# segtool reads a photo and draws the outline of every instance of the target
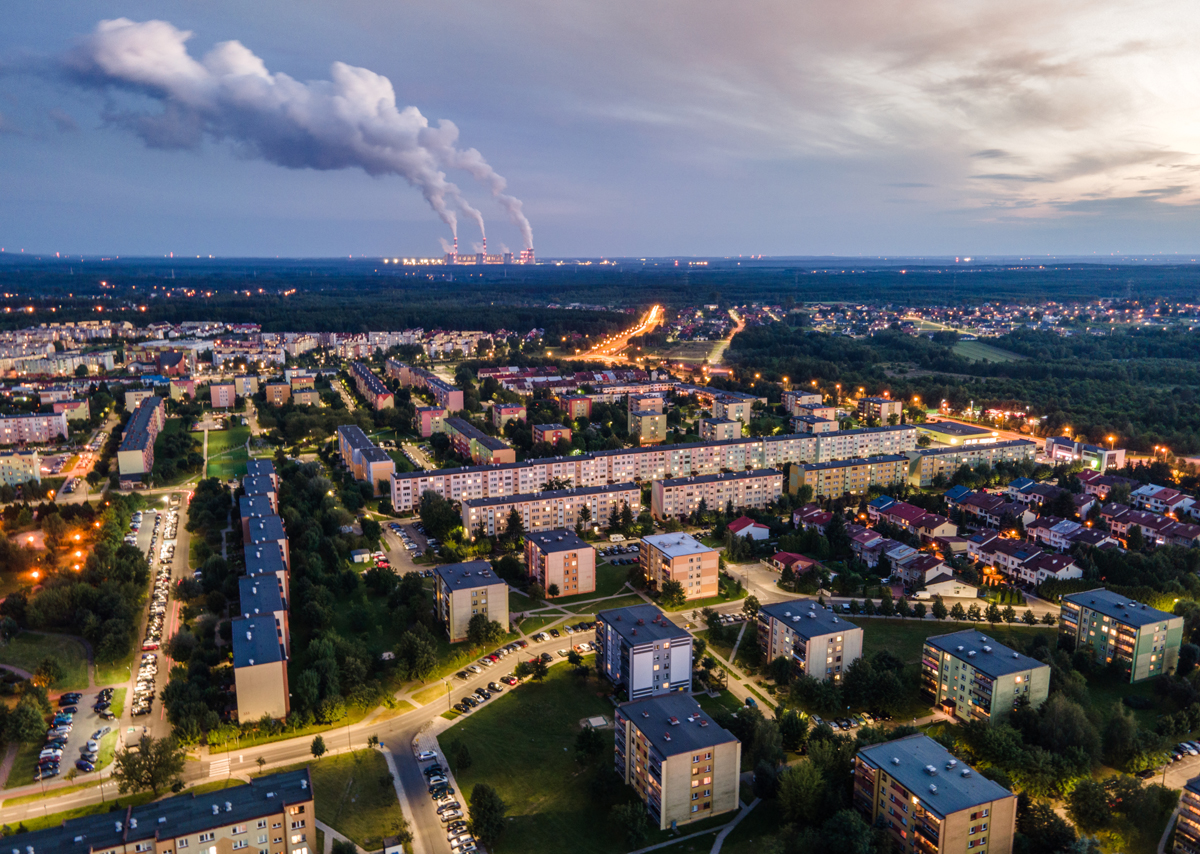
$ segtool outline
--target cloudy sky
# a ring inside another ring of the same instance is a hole
[[[1200,250],[1200,7],[1188,0],[859,0],[850,4],[817,0],[504,0],[358,0],[137,2],[13,0],[0,30],[0,245],[8,252],[321,256],[436,253],[456,223],[463,248],[478,244],[482,219],[492,248],[520,249],[530,236],[540,256],[1190,253]]]

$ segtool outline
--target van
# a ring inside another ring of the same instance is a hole
[[[611,534],[609,537],[609,541],[614,543],[618,542],[622,542],[626,539],[624,535],[618,534]]]

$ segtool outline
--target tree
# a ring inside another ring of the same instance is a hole
[[[559,596],[560,592],[557,584],[552,583],[547,587],[546,592],[548,597],[553,598]]]
[[[993,602],[986,608],[986,619],[992,625],[993,632],[997,623],[1001,622],[1002,618],[1001,611],[997,604]]]
[[[533,680],[537,682],[543,681],[548,674],[548,664],[539,657],[534,659],[530,663],[530,675]]]
[[[1030,854],[1056,854],[1069,851],[1076,840],[1076,833],[1069,823],[1056,812],[1050,804],[1044,801],[1033,801],[1025,792],[1018,797],[1017,830],[1029,841],[1031,848]]]
[[[631,509],[628,502],[623,502],[621,512],[621,527],[623,531],[628,532],[632,529],[634,520]]]
[[[414,628],[404,632],[394,651],[405,680],[423,679],[432,672],[437,662],[437,649],[436,644],[429,632],[422,624],[418,623]]]
[[[485,783],[479,783],[474,786],[470,799],[470,831],[486,848],[493,849],[504,830],[506,822],[505,814],[506,806],[494,788]]]
[[[1017,615],[1015,610],[1010,603],[1002,610],[1001,615],[1005,623],[1011,624],[1017,621]]]
[[[1049,626],[1054,626],[1058,622],[1054,614],[1050,612],[1046,612],[1043,616],[1041,622]]]
[[[65,675],[65,671],[59,660],[53,656],[48,656],[39,663],[34,673],[34,681],[40,685],[49,686],[61,679]]]
[[[30,744],[40,743],[44,737],[46,726],[42,713],[34,699],[30,696],[28,703],[23,696],[6,720],[6,733],[8,741]]]
[[[524,537],[525,533],[525,526],[521,515],[515,506],[510,509],[507,516],[505,528],[503,534],[505,538],[511,541],[517,541]]]
[[[886,617],[893,616],[895,612],[895,604],[890,589],[884,587],[879,607],[879,614]]]
[[[310,750],[311,754],[318,760],[325,754],[326,750],[325,742],[321,734],[314,737],[311,743]]]
[[[1031,609],[1028,609],[1022,614],[1021,619],[1024,624],[1032,626],[1037,624],[1037,618],[1034,614]]]
[[[154,795],[180,781],[186,757],[185,749],[172,738],[157,739],[144,734],[138,741],[135,750],[129,748],[116,754],[113,761],[112,777],[117,780],[119,789],[122,794],[150,789]]]
[[[577,736],[575,745],[576,751],[581,757],[594,757],[604,751],[605,745],[605,740],[603,735],[593,727],[585,725]]]
[[[809,720],[794,709],[787,709],[778,719],[781,740],[784,748],[792,752],[800,752],[808,739],[809,733]]]
[[[452,749],[455,772],[457,773],[470,768],[473,761],[467,743],[457,740],[451,745]]]
[[[751,620],[756,619],[760,604],[759,600],[753,595],[749,595],[744,601],[742,610],[744,615]]]
[[[790,766],[778,777],[778,796],[779,806],[785,818],[791,822],[810,824],[814,823],[819,813],[825,790],[825,782],[819,770],[812,761],[804,760]]]
[[[902,618],[908,618],[912,613],[912,608],[907,599],[902,597],[895,604],[896,614]]]
[[[357,846],[353,842],[346,840],[334,839],[331,844],[331,854],[357,854]]]
[[[927,606],[922,602],[917,602],[912,607],[912,614],[915,619],[922,620],[925,618],[927,611]]]
[[[964,621],[967,615],[966,611],[961,603],[956,602],[950,610],[950,616],[956,621]]]
[[[505,635],[504,629],[498,621],[490,620],[483,613],[472,616],[468,624],[467,635],[468,642],[475,647],[492,645],[498,643]]]
[[[673,579],[669,579],[662,584],[661,591],[661,597],[664,604],[670,608],[678,608],[684,605],[687,596],[681,583]]]
[[[610,814],[611,822],[614,826],[625,830],[625,844],[629,850],[641,848],[647,837],[650,829],[649,820],[646,809],[640,802],[633,802],[615,805]]]
[[[1140,525],[1131,525],[1128,530],[1126,537],[1126,546],[1129,551],[1134,552],[1139,552],[1143,550],[1145,545],[1145,539]]]
[[[1138,726],[1132,712],[1122,702],[1118,701],[1113,705],[1111,714],[1103,729],[1102,738],[1103,753],[1106,762],[1113,767],[1124,768],[1138,750]]]
[[[1081,832],[1092,834],[1105,828],[1112,818],[1108,795],[1102,783],[1085,777],[1078,782],[1066,799],[1067,812]]]

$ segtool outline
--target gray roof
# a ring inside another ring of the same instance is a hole
[[[494,585],[506,585],[504,581],[496,575],[489,562],[482,560],[438,566],[434,570],[439,579],[451,590],[462,590]]]
[[[1120,595],[1103,588],[1064,595],[1064,600],[1099,613],[1124,624],[1139,627],[1172,619],[1179,619],[1168,613],[1137,602],[1126,596]]]
[[[931,456],[959,454],[967,452],[988,452],[1018,447],[1026,447],[1037,448],[1037,443],[1027,440],[1011,440],[979,445],[957,446],[942,448],[925,448],[907,452],[911,458]]]
[[[576,551],[594,548],[590,544],[581,539],[572,531],[564,529],[559,529],[543,532],[527,534],[526,541],[534,543],[539,550],[546,553],[552,553],[564,551]]]
[[[508,444],[497,438],[488,435],[465,419],[454,417],[445,419],[445,425],[469,440],[473,440],[489,450],[501,450],[509,448]]]
[[[239,580],[239,595],[240,599],[239,612],[245,617],[272,614],[285,608],[279,588],[279,582],[275,577],[265,578],[253,576],[241,576]]]
[[[937,421],[922,424],[920,428],[946,434],[962,436],[991,435],[994,431],[976,426],[946,421]]]
[[[817,604],[815,600],[804,600],[799,599],[760,606],[758,614],[765,614],[785,624],[796,634],[806,639],[858,629],[856,625]]]
[[[154,441],[149,431],[151,421],[162,402],[162,398],[151,396],[141,401],[127,422],[119,447],[120,451],[141,450]]]
[[[361,449],[359,453],[362,459],[368,463],[393,462],[393,458],[383,449],[376,447]]]
[[[801,464],[800,468],[805,471],[814,471],[872,464],[882,464],[892,462],[908,462],[909,457],[903,454],[894,454],[892,455],[881,455],[864,458],[845,459],[813,464]],[[825,434],[826,437],[834,434]]]
[[[232,622],[232,642],[235,668],[284,661],[284,655],[275,618],[270,615],[263,615],[248,618],[244,617],[235,618]]]
[[[247,575],[251,576],[272,573],[285,572],[287,568],[283,556],[282,548],[275,543],[266,543],[258,545],[247,545],[243,548]]]
[[[505,496],[494,496],[483,498],[462,500],[463,505],[470,507],[480,507],[562,497],[570,494],[583,495],[601,494],[614,492],[639,491],[636,483],[617,483],[600,486],[584,487]]]
[[[859,751],[859,756],[888,774],[921,800],[922,806],[943,818],[960,811],[1013,796],[1011,792],[962,763],[936,741],[924,735],[916,734],[897,740],[867,747]],[[935,770],[932,774],[927,770],[931,766]],[[955,765],[947,767],[952,760]]]
[[[266,476],[275,474],[275,468],[273,462],[267,459],[252,459],[247,461],[247,473],[251,476]]]
[[[239,498],[239,510],[240,516],[243,520],[258,517],[276,514],[268,495],[263,494],[244,495]]]
[[[670,622],[658,607],[648,604],[643,604],[597,612],[597,620],[610,626],[631,646],[669,639],[691,638],[687,631]]]
[[[773,476],[782,477],[782,472],[771,468],[754,470],[691,476],[667,479],[662,482],[664,486],[679,486],[690,482],[699,484],[723,481],[731,481]]]
[[[352,448],[357,449],[373,447],[373,444],[361,428],[356,425],[342,425],[337,428],[338,437]]]
[[[280,813],[288,806],[313,800],[313,789],[308,768],[259,777],[246,784],[203,795],[185,793],[147,804],[63,821],[60,825],[11,837],[8,846],[20,854],[29,848],[37,854],[85,854],[156,839],[171,839]]]
[[[715,551],[690,535],[681,532],[674,533],[651,535],[643,537],[644,542],[653,546],[662,553],[671,558]]]
[[[666,757],[693,752],[698,749],[737,741],[735,736],[715,723],[693,698],[685,694],[674,693],[621,704],[619,710],[653,745],[660,754]]]
[[[242,483],[244,490],[247,495],[263,495],[276,492],[277,488],[274,481],[271,477],[263,475],[254,476],[248,475],[243,477]]]
[[[249,532],[251,544],[277,541],[286,539],[286,533],[280,518],[275,515],[253,518],[249,524]]]
[[[1041,668],[1049,668],[1046,664],[1016,651],[974,630],[966,630],[954,633],[927,638],[926,643],[933,647],[969,663],[974,668],[994,678]]]

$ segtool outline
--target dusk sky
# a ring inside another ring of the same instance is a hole
[[[35,2],[14,0],[0,28],[0,244],[6,251],[241,256],[434,255],[457,221],[461,249],[479,242],[475,210],[486,221],[489,250],[523,248],[522,216],[527,216],[538,256],[707,255],[917,255],[1187,253],[1200,250],[1200,74],[1196,73],[1200,10],[1195,2],[1111,0],[863,0],[853,3],[776,0],[736,3],[701,0],[560,0],[272,2]]]

